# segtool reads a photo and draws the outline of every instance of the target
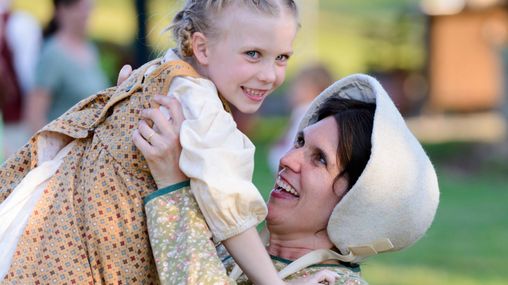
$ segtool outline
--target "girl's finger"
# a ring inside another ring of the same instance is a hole
[[[331,284],[329,285],[335,284],[336,279],[339,277],[338,274],[329,270],[322,270],[314,275],[314,280],[320,284]]]

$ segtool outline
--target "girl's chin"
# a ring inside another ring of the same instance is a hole
[[[252,114],[258,111],[261,106],[261,103],[263,102],[255,103],[249,102],[249,104],[235,105],[236,109],[238,109],[241,113],[246,114]]]

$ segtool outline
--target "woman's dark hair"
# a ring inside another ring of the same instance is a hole
[[[352,99],[347,99],[331,97],[324,102],[319,108],[317,113],[318,117],[318,121],[330,116],[333,116],[338,126],[338,132],[339,140],[337,150],[338,161],[343,168],[335,179],[336,180],[344,176],[348,181],[347,192],[354,185],[363,171],[370,157],[371,151],[371,138],[373,126],[374,114],[376,106],[374,103],[368,103]]]
[[[51,36],[57,32],[59,28],[59,26],[58,22],[56,18],[56,11],[59,6],[70,6],[80,1],[81,0],[53,0],[53,8],[54,6],[53,14],[52,18],[46,27],[43,32],[43,35],[44,39],[45,39]]]

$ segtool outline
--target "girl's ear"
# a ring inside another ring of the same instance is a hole
[[[199,64],[203,65],[207,65],[209,61],[208,58],[208,40],[206,36],[202,33],[200,32],[196,32],[192,34],[192,45],[193,53],[197,60]]]

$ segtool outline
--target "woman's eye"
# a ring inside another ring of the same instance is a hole
[[[258,59],[260,57],[260,53],[256,51],[248,51],[244,53],[249,57],[253,59]]]
[[[315,162],[324,166],[327,166],[327,160],[324,154],[323,154],[319,152],[316,152],[314,156],[314,160]]]
[[[318,157],[319,164],[320,163],[326,166],[327,164],[326,158],[321,154],[319,154]]]
[[[296,148],[302,147],[303,146],[305,142],[303,137],[302,135],[298,135],[295,141],[294,146]]]

